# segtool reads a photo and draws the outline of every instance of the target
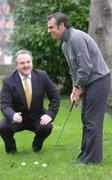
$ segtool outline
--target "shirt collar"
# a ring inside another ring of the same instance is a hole
[[[24,77],[19,71],[19,75],[22,82],[25,78],[25,75]],[[27,77],[30,79],[31,79],[31,72]]]
[[[69,31],[70,27],[69,29],[66,28],[61,38],[61,40],[67,42],[69,38],[70,33],[70,29]]]

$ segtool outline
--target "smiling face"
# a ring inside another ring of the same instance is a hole
[[[53,39],[60,39],[64,32],[65,28],[64,24],[62,23],[59,25],[56,24],[56,22],[55,18],[50,18],[52,19],[48,20],[48,33],[50,33]]]
[[[25,53],[23,54],[19,54],[16,59],[16,67],[19,72],[24,76],[27,76],[31,73],[33,65],[32,62],[32,58],[29,54]]]

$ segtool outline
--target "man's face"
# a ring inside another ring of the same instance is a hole
[[[16,60],[16,67],[19,72],[24,76],[27,76],[31,73],[33,65],[32,64],[32,59],[30,55],[28,54],[19,54]]]
[[[50,33],[53,39],[60,39],[63,33],[64,33],[65,27],[63,23],[62,23],[59,25],[56,24],[56,20],[53,18],[51,18],[48,22],[48,33]]]

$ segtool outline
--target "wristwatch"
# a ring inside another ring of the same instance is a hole
[[[77,88],[79,89],[82,89],[81,86],[75,85],[73,86]]]
[[[82,87],[77,85],[75,85],[73,86],[82,91]]]

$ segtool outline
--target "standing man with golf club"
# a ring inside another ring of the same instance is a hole
[[[82,95],[82,110],[81,115],[83,127],[81,151],[77,158],[81,163],[87,164],[94,163],[98,163],[102,161],[102,146],[103,124],[106,102],[108,95],[110,87],[110,71],[97,45],[93,39],[86,33],[77,29],[71,27],[69,20],[66,15],[60,12],[52,14],[48,17],[48,33],[50,33],[53,39],[59,39],[63,41],[62,49],[68,63],[73,83],[73,87],[70,98],[72,102],[75,101],[75,102],[79,101],[79,100]]]
[[[32,148],[34,152],[38,152],[42,149],[43,143],[47,137],[51,134],[52,130],[52,123],[58,111],[59,105],[59,93],[53,83],[49,78],[46,72],[39,70],[33,69],[33,58],[31,52],[23,49],[17,52],[15,57],[16,61],[16,70],[13,72],[3,80],[3,85],[1,93],[1,110],[4,116],[4,120],[0,122],[0,134],[5,144],[5,149],[7,153],[12,153],[12,154],[17,152],[15,139],[14,138],[15,133],[23,130],[27,130],[31,131],[35,133],[34,138],[32,144]],[[44,100],[46,94],[49,100],[48,108],[46,110],[44,106]]]

